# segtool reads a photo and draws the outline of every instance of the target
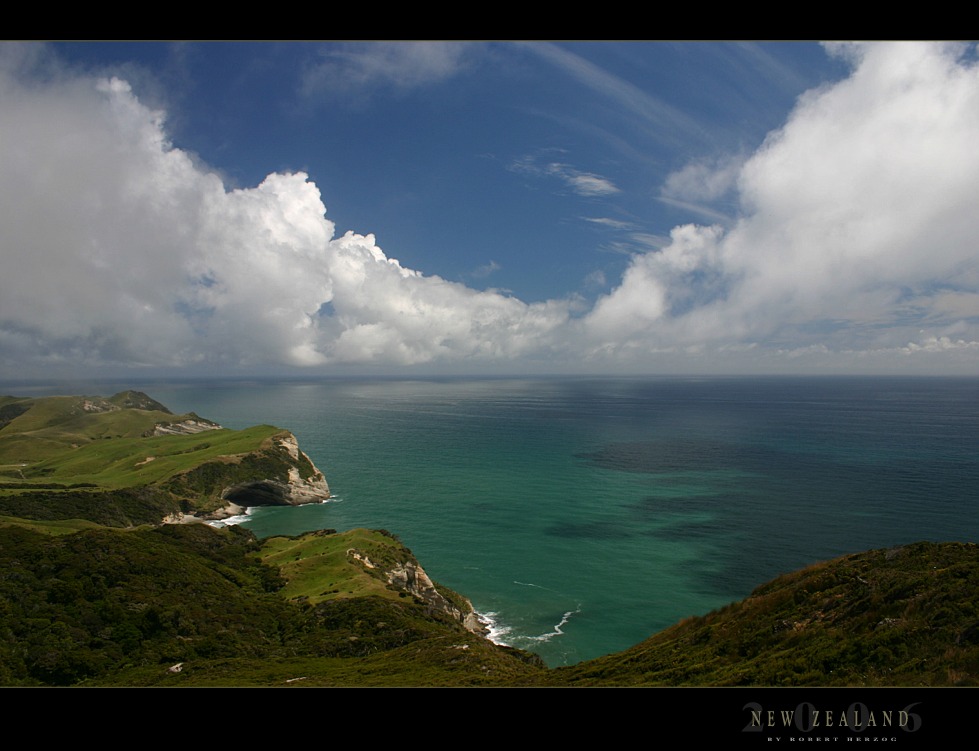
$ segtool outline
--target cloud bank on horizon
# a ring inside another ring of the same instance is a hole
[[[63,71],[42,76],[20,59],[0,69],[0,348],[5,378],[85,367],[240,368],[286,366],[326,370],[338,366],[514,372],[695,372],[884,371],[975,373],[979,358],[979,211],[979,67],[963,44],[871,44],[827,46],[850,66],[848,76],[805,92],[787,117],[751,154],[707,155],[668,175],[656,200],[699,206],[706,223],[679,224],[665,237],[631,253],[621,276],[589,300],[573,290],[563,297],[527,302],[499,289],[482,289],[404,266],[379,247],[372,234],[338,233],[316,185],[305,172],[272,172],[256,187],[230,188],[215,169],[171,142],[164,112],[146,106],[123,78]],[[439,52],[396,48],[371,65],[345,50],[307,72],[304,87],[323,88],[329,66],[352,66],[364,79],[423,81],[447,77],[466,50],[455,46]],[[615,180],[559,159],[524,159],[505,168],[549,179],[581,197],[603,198],[625,189]],[[724,194],[735,199],[731,217],[708,207]],[[415,77],[397,61],[413,54],[425,64]],[[586,221],[620,229],[628,223],[594,215]],[[494,260],[483,266],[485,277],[501,267]]]

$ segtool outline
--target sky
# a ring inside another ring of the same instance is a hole
[[[352,42],[316,43],[3,43],[0,54],[0,379],[122,375],[609,374],[893,373],[979,374],[979,69],[975,44],[928,43]]]

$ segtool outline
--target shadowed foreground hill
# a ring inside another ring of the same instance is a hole
[[[409,551],[388,534],[362,530],[312,533],[295,538],[272,538],[263,544],[243,529],[188,525],[129,531],[99,529],[52,536],[9,521],[0,530],[0,683],[6,685],[281,686],[747,686],[927,686],[979,684],[979,552],[975,545],[922,543],[848,556],[775,579],[744,600],[702,617],[690,618],[626,651],[569,667],[547,670],[533,655],[497,646],[465,628],[457,613],[468,601],[418,574],[399,575],[417,564]]]
[[[8,520],[0,529],[0,685],[259,686],[465,686],[514,684],[544,671],[540,658],[492,643],[467,629],[453,608],[465,607],[469,601],[429,581],[406,548],[390,535],[359,530],[349,533],[313,533],[296,538],[273,538],[264,549],[251,533],[235,527],[217,530],[204,525],[172,525],[133,531],[98,529],[54,536]],[[289,585],[323,588],[316,596],[292,596]],[[415,566],[412,586],[387,574]],[[270,566],[261,557],[281,556],[288,547],[289,565]],[[362,565],[365,550],[373,557],[372,568]]]
[[[703,617],[689,618],[628,650],[554,671],[552,682],[562,685],[817,686],[979,686],[979,548],[973,543],[922,543],[850,555],[780,577],[756,589],[749,597]]]

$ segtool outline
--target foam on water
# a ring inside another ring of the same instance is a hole
[[[581,613],[581,606],[579,605],[575,610],[565,612],[557,624],[555,624],[552,631],[532,637],[527,637],[530,641],[539,642],[548,642],[556,636],[564,636],[563,628],[571,620],[572,616]]]
[[[490,611],[486,612],[476,612],[478,621],[488,630],[487,638],[494,643],[505,646],[512,646],[508,640],[512,629],[497,620],[498,614]]]
[[[216,520],[205,522],[210,526],[217,528],[222,528],[228,526],[232,526],[242,524],[248,522],[255,511],[255,507],[246,507],[245,512],[242,514],[236,515],[219,520]]]

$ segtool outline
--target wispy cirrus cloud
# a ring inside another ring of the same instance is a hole
[[[494,260],[490,260],[490,262],[478,267],[468,274],[473,278],[486,278],[503,267]]]
[[[569,50],[554,43],[534,42],[526,44],[525,48],[563,71],[596,94],[613,101],[624,110],[638,116],[648,125],[657,140],[670,144],[675,144],[703,132],[701,124],[678,108],[607,71]]]
[[[579,172],[565,165],[551,165],[557,175],[567,183],[576,194],[583,196],[600,196],[609,195],[620,192],[611,180],[592,173]]]
[[[680,200],[660,195],[656,200],[662,203],[700,216],[709,221],[725,225],[733,223],[735,219],[732,215],[721,212],[704,204]]]
[[[634,223],[614,219],[607,217],[579,217],[585,221],[617,230],[627,230],[632,229],[635,227]]]
[[[509,166],[510,171],[538,177],[548,177],[555,178],[577,195],[585,197],[593,197],[613,195],[621,191],[609,178],[594,173],[583,171],[563,162],[542,160],[539,156],[531,155],[513,161]]]
[[[455,75],[466,67],[466,60],[476,45],[459,42],[352,42],[324,44],[317,51],[316,60],[308,65],[302,77],[301,90],[306,97],[315,97],[327,94],[337,94],[381,88],[398,91],[404,91],[437,83]]]

